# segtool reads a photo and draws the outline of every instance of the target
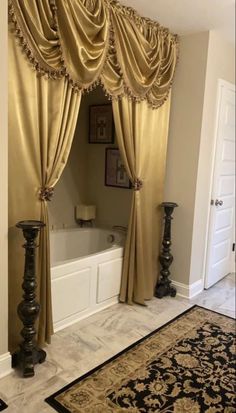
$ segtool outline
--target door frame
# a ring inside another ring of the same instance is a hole
[[[209,201],[208,214],[206,229],[206,244],[204,262],[204,288],[206,288],[207,272],[207,262],[209,254],[209,246],[212,226],[211,215],[212,208],[211,207],[211,202],[214,183],[214,175],[216,168],[216,159],[218,139],[219,126],[220,112],[220,108],[223,89],[226,88],[231,91],[235,92],[235,86],[233,83],[226,81],[222,79],[218,79],[217,86],[216,110],[215,121],[214,133],[213,144],[213,157],[211,166],[210,181]]]

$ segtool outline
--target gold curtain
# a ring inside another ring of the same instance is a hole
[[[42,306],[39,327],[39,342],[50,341],[51,330],[50,259],[48,233],[47,201],[65,166],[71,145],[82,92],[102,83],[106,93],[112,100],[119,143],[130,176],[135,186],[139,185],[138,179],[143,180],[143,188],[134,192],[123,276],[121,300],[142,302],[152,296],[156,261],[158,232],[156,206],[162,199],[161,191],[164,169],[169,108],[169,94],[178,57],[178,39],[165,28],[147,18],[140,17],[133,9],[125,7],[115,0],[9,0],[9,15],[11,26],[9,49],[9,148],[10,155],[9,172],[9,247],[10,335],[11,349],[18,341],[18,330],[15,304],[20,300],[21,282],[23,271],[23,254],[20,245],[20,232],[13,227],[17,221],[28,218],[45,220],[47,226],[41,235],[39,258],[39,293]],[[16,45],[13,32],[21,46]],[[152,247],[147,249],[148,241]]]
[[[53,81],[40,76],[36,76],[16,43],[16,39],[10,31],[9,40],[9,151],[10,155],[9,170],[9,291],[9,306],[10,348],[14,349],[19,341],[19,330],[20,326],[16,314],[16,305],[21,301],[21,287],[23,272],[24,251],[21,247],[21,235],[19,230],[15,228],[16,221],[27,219],[42,219],[48,225],[47,210],[47,201],[66,164],[72,142],[80,104],[80,93],[74,93],[67,79]],[[39,329],[39,343],[49,342],[52,331],[51,308],[50,255],[47,225],[46,229],[41,233],[39,257],[40,265],[38,276],[38,290],[41,306]]]
[[[160,229],[160,211],[156,208],[163,201],[163,189],[169,120],[170,98],[156,111],[152,110],[145,101],[140,103],[131,101],[126,96],[121,99],[113,101],[113,110],[118,143],[129,176],[133,184],[133,195],[131,213],[127,237],[123,267],[120,301],[124,302],[144,304],[146,299],[152,299],[157,276],[157,257],[159,249]]]
[[[178,56],[178,39],[165,28],[147,18],[140,17],[133,9],[125,7],[115,0],[43,0],[39,2],[35,0],[9,0],[9,15],[14,24],[16,34],[22,45],[23,51],[35,69],[41,73],[53,78],[67,77],[75,90],[89,89],[101,82],[107,94],[112,98],[120,97],[126,95],[137,101],[146,100],[154,108],[160,107],[167,98],[171,87]]]

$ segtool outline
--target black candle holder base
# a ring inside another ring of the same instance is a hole
[[[175,297],[177,292],[175,286],[174,288],[171,284],[170,286],[170,282],[164,282],[164,280],[160,280],[162,281],[158,282],[155,291],[155,296],[158,298],[163,298],[164,296],[168,296]]]
[[[176,297],[176,289],[171,284],[171,280],[169,279],[170,273],[169,268],[173,261],[173,256],[171,253],[171,228],[172,214],[175,208],[179,206],[175,203],[171,202],[163,202],[161,205],[164,209],[165,214],[164,219],[165,224],[164,225],[164,231],[162,245],[162,250],[159,259],[160,265],[161,263],[160,278],[156,284],[155,293],[156,298],[162,298],[169,295],[172,297]]]
[[[46,352],[43,350],[39,348],[36,347],[31,350],[27,352],[22,348],[14,353],[12,355],[12,366],[13,368],[18,367],[22,370],[23,374],[23,377],[33,377],[35,374],[34,369],[34,365],[38,363],[40,364],[44,362],[46,358]]]

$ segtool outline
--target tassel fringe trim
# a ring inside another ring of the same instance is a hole
[[[32,48],[25,33],[20,25],[17,17],[17,13],[14,7],[14,0],[9,0],[9,5],[8,9],[9,21],[13,24],[15,36],[19,39],[19,43],[23,52],[27,57],[33,68],[39,75],[53,80],[58,79],[67,78],[74,93],[89,93],[100,85],[103,89],[105,94],[109,100],[118,100],[125,97],[138,103],[146,100],[149,106],[156,109],[163,105],[168,98],[173,82],[173,78],[169,83],[163,98],[157,101],[150,96],[152,88],[160,83],[160,79],[157,78],[143,96],[139,96],[135,95],[125,78],[117,58],[116,59],[118,66],[118,72],[123,83],[122,92],[115,94],[107,88],[104,78],[105,67],[108,62],[110,57],[116,53],[115,36],[111,21],[111,14],[108,12],[109,20],[109,35],[105,47],[103,62],[101,64],[101,69],[97,74],[96,78],[90,85],[82,85],[73,79],[66,64],[63,55],[63,48],[60,39],[59,25],[58,24],[56,0],[49,0],[53,18],[53,28],[58,36],[58,45],[60,56],[60,69],[53,69],[49,66],[38,56],[36,57],[37,52]],[[170,42],[176,45],[177,53],[177,57],[175,67],[175,72],[179,57],[179,47],[178,36],[170,34],[169,30],[160,26],[158,22],[155,22],[148,18],[142,17],[132,8],[123,6],[116,0],[104,0],[106,7],[109,9],[113,8],[116,12],[121,14],[133,21],[138,27],[142,27],[144,23],[154,29],[160,31],[165,38],[171,35]]]

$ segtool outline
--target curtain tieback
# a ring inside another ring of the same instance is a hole
[[[133,187],[134,191],[140,191],[140,190],[143,186],[143,181],[141,179],[137,178],[137,180],[136,178],[133,184]]]
[[[39,199],[42,201],[51,201],[52,198],[54,193],[54,188],[52,187],[42,187],[41,189],[40,187],[39,195]]]

